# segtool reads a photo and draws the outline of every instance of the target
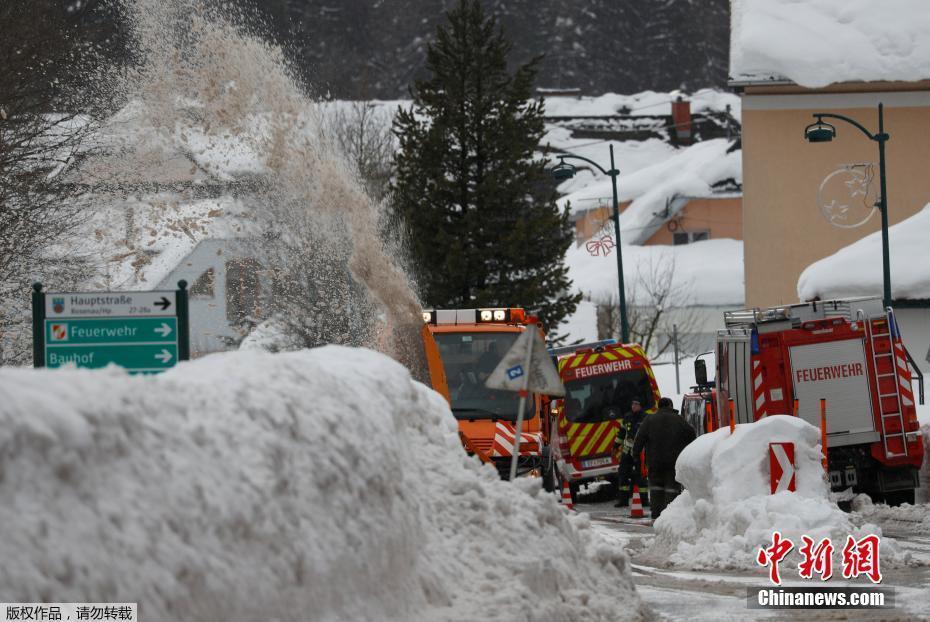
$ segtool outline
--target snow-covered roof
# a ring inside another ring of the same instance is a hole
[[[880,231],[873,233],[810,265],[802,272],[797,285],[798,296],[802,300],[839,298],[868,295],[881,295],[883,289],[882,268],[882,246]],[[927,233],[930,229],[930,203],[919,212],[889,228],[889,241],[892,295],[892,299],[930,299],[930,247],[927,243]]]
[[[702,306],[711,307],[741,307],[744,299],[743,241],[721,238],[674,246],[622,246],[625,287],[628,303],[651,304],[650,293],[643,288],[643,283],[664,279],[668,270],[674,270],[668,290],[672,293],[666,303],[669,308]],[[572,289],[592,298],[594,303],[583,299],[574,313],[559,326],[558,332],[569,336],[570,340],[579,339],[590,341],[597,338],[596,302],[615,301],[618,295],[617,267],[615,249],[607,254],[592,255],[584,245],[577,247],[573,246],[566,252],[566,261],[573,284]]]
[[[682,303],[694,305],[717,306],[742,305],[744,300],[743,241],[721,238],[674,246],[654,245],[646,246],[622,245],[622,256],[627,297],[642,300],[646,297],[646,292],[637,291],[639,276],[648,277],[658,269],[674,268],[672,291],[677,292],[678,298],[667,302],[672,306]],[[612,296],[616,299],[618,286],[615,250],[608,255],[592,255],[584,245],[572,246],[565,255],[574,289],[596,298]]]
[[[692,114],[710,112],[724,112],[729,105],[731,113],[739,119],[740,99],[735,94],[714,89],[702,89],[689,94],[676,90],[669,92],[646,91],[629,95],[609,93],[594,97],[588,96],[562,96],[544,95],[546,117],[626,115],[671,115],[671,103],[679,97],[683,97],[690,102]]]
[[[622,170],[617,184],[620,202],[632,201],[621,215],[621,238],[624,243],[641,244],[650,238],[659,227],[675,215],[687,202],[674,199],[683,198],[709,197],[715,194],[714,184],[731,179],[738,183],[742,182],[741,151],[731,149],[732,143],[725,139],[716,139],[697,143],[681,150],[670,149],[657,162],[628,174]],[[576,212],[604,202],[609,205],[612,198],[612,183],[608,177],[563,197],[559,200],[562,207],[569,203]]]
[[[99,273],[103,275],[88,285],[100,289],[138,290],[155,288],[201,241],[208,239],[228,239],[256,233],[256,227],[249,215],[248,206],[230,196],[211,199],[187,200],[176,194],[166,193],[130,199],[116,205],[100,207],[88,224],[88,237],[81,240],[82,250],[91,252],[99,264]],[[131,227],[126,222],[126,213],[131,213]]]
[[[789,80],[803,86],[815,88],[839,82],[864,81],[916,81],[930,78],[930,5],[924,0],[731,0],[731,30],[730,75],[734,82]]]

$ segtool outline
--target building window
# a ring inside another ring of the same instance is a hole
[[[691,231],[685,232],[681,231],[673,233],[673,245],[680,245],[687,244],[699,241],[707,240],[710,238],[709,231],[705,230],[700,231]]]
[[[226,262],[226,311],[227,319],[230,323],[239,324],[261,317],[260,278],[261,265],[253,259],[245,258],[236,258]]]
[[[211,299],[214,297],[215,273],[214,269],[211,267],[199,276],[188,291],[191,298],[200,299]]]

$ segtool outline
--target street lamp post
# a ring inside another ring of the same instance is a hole
[[[812,143],[832,141],[836,134],[836,130],[834,126],[823,121],[824,118],[836,119],[844,121],[859,129],[870,139],[878,143],[879,155],[880,192],[878,207],[881,213],[882,253],[883,257],[883,305],[886,309],[891,303],[890,264],[888,226],[888,211],[886,193],[885,143],[889,140],[890,136],[884,132],[883,111],[883,103],[878,103],[878,132],[873,134],[857,121],[842,115],[830,113],[816,113],[812,115],[818,120],[805,128],[805,138]]]
[[[613,144],[609,145],[610,158],[610,169],[606,170],[595,162],[582,156],[568,154],[559,156],[560,162],[552,170],[552,175],[556,180],[561,181],[572,178],[576,170],[574,166],[565,163],[564,159],[576,159],[589,163],[600,171],[611,178],[613,201],[613,220],[616,245],[616,252],[619,292],[619,303],[621,319],[621,340],[624,344],[629,342],[629,328],[625,297],[625,291],[620,234],[617,179],[619,172],[615,165]]]

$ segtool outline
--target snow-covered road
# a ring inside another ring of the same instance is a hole
[[[868,517],[880,525],[885,536],[894,538],[900,547],[912,554],[912,565],[883,566],[883,587],[894,587],[896,604],[895,610],[852,611],[828,610],[749,610],[746,603],[746,588],[767,585],[766,570],[692,570],[668,567],[649,558],[647,550],[654,536],[650,519],[629,519],[629,509],[615,509],[612,501],[584,501],[576,506],[577,511],[588,514],[596,531],[607,541],[625,549],[632,559],[633,575],[637,591],[645,602],[658,614],[668,620],[685,620],[692,622],[707,620],[876,620],[930,620],[930,535],[921,521],[906,517],[894,509],[876,512]],[[785,577],[785,586],[810,586],[815,584],[798,578]],[[839,586],[854,583],[833,578],[829,584]],[[926,515],[930,517],[930,506],[922,506]]]

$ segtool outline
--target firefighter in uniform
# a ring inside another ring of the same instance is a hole
[[[650,494],[652,519],[658,518],[666,506],[680,493],[680,486],[675,479],[675,464],[680,453],[695,437],[695,432],[687,422],[674,410],[672,402],[669,398],[664,397],[659,400],[657,412],[647,417],[638,430],[633,445],[633,454],[638,456],[641,451],[645,450],[649,474]]]
[[[634,477],[640,490],[643,503],[648,504],[645,481],[642,475],[637,455],[632,452],[633,444],[636,434],[645,416],[640,400],[634,399],[631,403],[630,411],[624,414],[620,422],[620,426],[615,439],[615,451],[620,453],[620,458],[618,470],[618,501],[614,507],[625,507],[629,505]]]

